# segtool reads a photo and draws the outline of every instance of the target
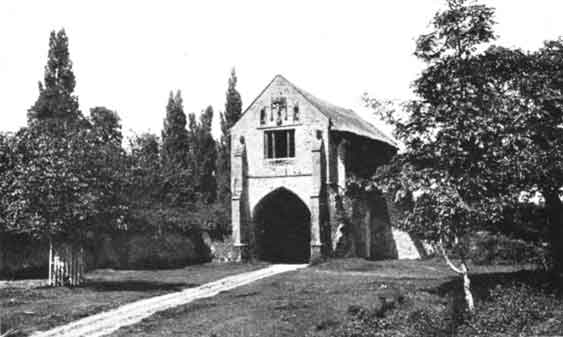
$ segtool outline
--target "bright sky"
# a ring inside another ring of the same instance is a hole
[[[323,99],[342,106],[354,109],[367,118],[372,114],[362,106],[361,95],[366,92],[384,99],[405,99],[412,96],[410,86],[423,66],[413,55],[415,37],[427,30],[433,14],[445,3],[440,0],[346,1],[231,1],[101,1],[48,1],[2,0],[0,4],[0,131],[13,131],[26,124],[26,112],[38,96],[37,82],[42,79],[47,57],[49,31],[65,27],[69,37],[71,57],[77,81],[76,91],[82,110],[86,115],[91,107],[104,106],[117,111],[121,117],[126,134],[148,131],[160,134],[169,90],[182,90],[186,112],[199,112],[211,104],[217,113],[223,110],[228,77],[232,66],[236,67],[244,109],[276,74],[282,74],[295,84]],[[563,34],[563,0],[486,0],[497,9],[499,44],[527,49],[539,48],[544,40],[554,39]]]

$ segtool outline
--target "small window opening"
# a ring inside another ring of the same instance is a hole
[[[299,121],[300,116],[299,115],[299,104],[298,106],[297,102],[293,108],[293,120],[295,121]]]
[[[295,130],[280,130],[276,131],[266,131],[264,134],[264,150],[265,158],[269,159],[282,158],[290,158],[295,157]]]

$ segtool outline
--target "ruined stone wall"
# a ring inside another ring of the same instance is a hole
[[[361,257],[373,260],[388,259],[393,259],[398,257],[397,250],[393,237],[391,224],[389,221],[385,201],[375,193],[360,197],[353,197],[337,193],[333,188],[330,193],[330,201],[333,205],[334,210],[333,212],[334,216],[331,220],[331,229],[333,256],[338,257]]]
[[[369,178],[374,174],[378,166],[382,165],[389,161],[396,150],[385,144],[371,141],[365,138],[346,133],[336,132],[331,134],[330,152],[335,160],[329,163],[330,181],[328,192],[329,229],[332,255],[338,257],[358,256],[374,260],[404,258],[417,258],[421,256],[419,244],[406,233],[394,228],[393,223],[397,222],[400,211],[393,203],[391,196],[385,196],[376,192],[354,196],[350,196],[346,190],[346,182],[342,181],[341,165],[337,164],[340,159],[345,161],[346,178],[354,177]],[[345,152],[339,147],[344,141],[345,147]],[[346,158],[340,158],[343,154]]]

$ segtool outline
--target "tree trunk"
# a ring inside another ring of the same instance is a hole
[[[470,282],[466,261],[463,258],[459,268],[454,265],[447,255],[445,250],[443,247],[442,243],[439,243],[439,248],[442,255],[448,265],[453,271],[462,276],[464,296],[467,307],[469,313],[473,314],[475,309],[474,304],[474,299],[471,291]]]
[[[4,267],[5,261],[4,263],[5,257],[5,252],[4,233],[0,233],[1,237],[0,238],[0,276],[4,271]]]
[[[550,250],[553,263],[553,270],[557,275],[561,275],[563,272],[563,204],[560,199],[558,191],[543,194],[545,199],[548,219],[550,247]]]
[[[467,267],[465,262],[464,260],[461,264],[460,268],[461,274],[463,278],[463,283],[464,295],[467,306],[470,313],[474,313],[474,301],[470,286],[470,279],[469,279]]]
[[[82,246],[64,243],[54,243],[50,240],[49,245],[49,279],[48,284],[55,287],[62,286],[77,286],[82,283],[84,271],[84,252]]]

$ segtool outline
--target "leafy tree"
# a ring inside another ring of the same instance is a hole
[[[542,49],[529,53],[495,48],[494,52],[501,69],[509,69],[512,76],[503,82],[506,94],[507,108],[501,116],[503,128],[499,133],[497,160],[502,164],[501,168],[508,177],[511,189],[520,193],[519,198],[525,200],[537,194],[542,195],[546,227],[543,232],[550,243],[555,273],[559,275],[563,274],[563,205],[561,201],[561,189],[563,185],[563,51],[563,40],[548,41]]]
[[[77,97],[73,93],[76,83],[69,55],[68,40],[64,29],[50,34],[48,61],[45,68],[44,83],[39,84],[39,97],[28,113],[28,127],[20,130],[14,137],[9,148],[11,157],[9,172],[2,176],[2,187],[7,194],[3,199],[5,229],[9,232],[49,240],[53,257],[49,262],[50,271],[49,276],[50,283],[54,285],[69,284],[74,285],[80,283],[83,269],[81,245],[90,232],[96,232],[100,226],[109,226],[122,220],[123,206],[116,197],[119,184],[114,168],[120,163],[120,147],[104,146],[100,143],[101,136],[96,127],[92,128],[79,110]],[[51,273],[54,266],[56,273]]]
[[[48,61],[45,67],[44,82],[39,84],[39,96],[36,102],[28,111],[28,120],[31,122],[39,120],[55,119],[59,119],[67,121],[77,121],[81,116],[79,109],[77,97],[73,94],[76,83],[75,77],[72,68],[68,45],[68,38],[63,28],[62,29],[57,32],[52,31],[50,35],[49,44]]]
[[[464,284],[468,305],[471,311],[473,304],[467,273],[466,255],[469,235],[479,229],[514,232],[517,226],[507,225],[507,220],[517,220],[510,213],[525,213],[530,206],[529,199],[539,194],[543,197],[542,208],[546,219],[535,218],[536,227],[548,226],[535,235],[550,240],[556,269],[561,270],[563,255],[561,251],[563,211],[559,192],[563,183],[562,151],[563,99],[563,45],[561,41],[550,41],[539,51],[526,53],[496,46],[486,47],[494,38],[492,27],[493,9],[482,5],[470,4],[466,1],[448,1],[448,9],[436,15],[434,22],[434,32],[419,37],[416,54],[427,63],[427,67],[415,83],[415,91],[420,98],[406,105],[407,116],[401,118],[375,100],[375,106],[396,128],[396,136],[405,143],[405,151],[394,159],[390,165],[378,171],[375,186],[394,191],[397,200],[415,199],[401,224],[408,231],[437,244],[450,266],[464,276]],[[448,257],[447,250],[456,252],[461,259],[461,265],[456,267]]]
[[[406,151],[395,157],[391,165],[378,170],[375,181],[378,188],[394,191],[397,202],[412,202],[399,225],[416,236],[437,244],[449,266],[463,277],[465,296],[470,312],[474,306],[470,286],[466,256],[469,235],[487,224],[497,222],[502,212],[503,199],[507,192],[504,186],[497,181],[498,175],[486,144],[490,140],[495,139],[495,130],[488,130],[486,126],[497,126],[487,123],[494,118],[493,109],[499,108],[496,94],[489,99],[484,99],[484,92],[479,90],[489,86],[489,77],[497,74],[485,71],[480,62],[480,51],[484,45],[494,40],[492,8],[462,0],[448,0],[446,9],[434,16],[432,32],[421,36],[418,40],[415,54],[427,63],[427,67],[416,81],[414,87],[419,99],[406,104],[407,116],[402,119],[390,113],[384,114],[385,118],[395,126],[396,137],[402,140]],[[457,267],[449,258],[446,250],[455,251],[460,258],[460,263]]]
[[[7,231],[16,234],[23,234],[39,239],[47,240],[53,244],[54,251],[70,273],[67,279],[50,280],[53,285],[69,284],[74,285],[80,283],[82,270],[74,270],[77,254],[81,256],[81,246],[91,238],[91,234],[99,233],[122,225],[127,208],[123,201],[121,174],[123,170],[121,166],[122,160],[120,148],[100,146],[96,129],[63,125],[53,131],[51,123],[39,123],[23,129],[16,134],[10,146],[11,160],[12,164],[7,175],[3,175],[1,184],[5,193],[3,200],[6,206],[3,216]],[[70,252],[60,248],[66,245],[72,246]]]
[[[234,68],[228,81],[228,88],[226,94],[225,112],[221,114],[221,129],[222,133],[218,147],[217,164],[217,198],[223,202],[227,208],[230,207],[230,154],[231,148],[230,129],[240,118],[242,114],[242,102],[241,97],[236,88],[237,82],[237,78]]]
[[[106,143],[112,143],[116,145],[120,146],[123,138],[121,130],[121,126],[120,119],[117,113],[104,107],[95,107],[90,109],[90,122],[93,128],[97,129],[100,136],[100,141]]]
[[[129,187],[130,204],[143,208],[149,207],[154,200],[158,200],[162,198],[162,176],[160,154],[160,144],[157,136],[149,133],[145,133],[130,139],[130,148],[129,163],[130,167],[128,170],[130,186]]]
[[[49,241],[51,245],[50,273],[49,278],[51,284],[56,285],[68,284],[73,285],[80,283],[83,270],[83,259],[82,246],[101,232],[123,225],[127,208],[124,196],[124,153],[121,147],[121,128],[117,114],[104,108],[92,108],[90,121],[86,120],[78,109],[78,99],[73,93],[76,82],[69,56],[68,39],[63,29],[50,35],[48,60],[45,70],[44,83],[40,85],[40,95],[28,112],[28,127],[22,129],[7,141],[2,142],[2,151],[7,163],[0,168],[5,171],[0,178],[0,188],[3,192],[1,221],[7,232]]]
[[[13,153],[13,143],[14,139],[13,135],[9,134],[0,133],[0,178],[0,195],[5,196],[10,190],[10,184],[13,179],[11,176],[13,173],[13,169],[16,159]],[[7,215],[8,217],[8,205],[7,198],[1,196],[0,201],[0,233],[1,233],[7,230],[8,222]]]

